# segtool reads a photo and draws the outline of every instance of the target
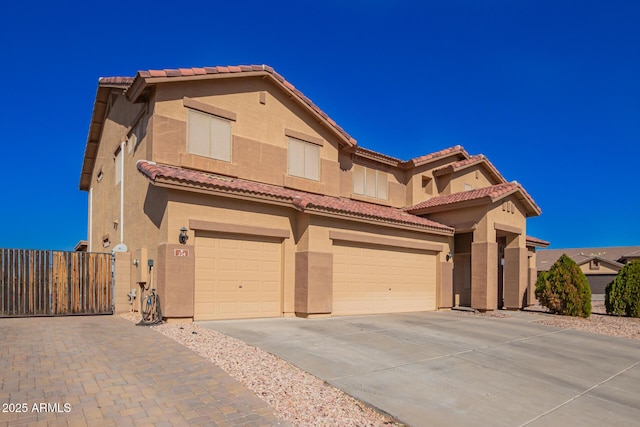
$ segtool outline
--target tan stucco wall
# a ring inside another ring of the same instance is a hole
[[[91,244],[90,250],[97,252],[111,252],[118,243],[126,244],[130,253],[129,267],[126,271],[129,278],[129,284],[116,289],[116,300],[124,298],[133,288],[139,293],[139,288],[136,282],[140,268],[146,267],[148,259],[155,259],[157,255],[157,245],[162,239],[162,230],[166,230],[166,191],[153,186],[137,171],[136,162],[147,157],[152,135],[150,131],[153,125],[153,119],[149,120],[145,136],[135,144],[127,138],[144,104],[132,105],[121,94],[116,100],[105,122],[90,186],[91,218],[88,228]],[[127,141],[122,150],[124,162],[123,182],[115,186],[115,169],[114,153],[123,141]],[[147,259],[138,259],[139,267],[134,266],[133,261],[141,248],[147,248]],[[122,219],[120,209],[121,185],[124,185],[124,214]],[[103,247],[102,239],[108,233],[110,241],[109,247]],[[98,174],[102,170],[103,179],[98,183]],[[120,239],[121,229],[124,230],[122,243]],[[152,105],[147,115],[151,116]]]
[[[451,179],[448,190],[450,194],[465,191],[465,184],[471,186],[471,189],[477,189],[487,187],[498,183],[494,182],[483,167],[479,164],[451,174]]]
[[[256,78],[212,80],[201,82],[163,84],[157,87],[155,111],[158,125],[155,135],[151,160],[159,162],[215,172],[270,184],[337,196],[340,192],[340,169],[338,161],[338,137],[306,109],[294,101],[268,80]],[[237,119],[231,123],[233,137],[231,163],[205,158],[187,153],[187,109],[184,105],[184,97],[234,113]],[[285,130],[292,130],[322,141],[320,152],[320,182],[287,176],[287,151],[289,139]],[[260,102],[260,93],[265,93],[265,103]]]

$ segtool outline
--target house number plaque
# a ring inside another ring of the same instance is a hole
[[[187,249],[174,249],[174,256],[179,257],[188,257],[189,255],[189,250]]]

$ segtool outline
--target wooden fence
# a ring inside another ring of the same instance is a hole
[[[9,249],[0,249],[0,317],[41,316],[49,316],[79,314],[108,314],[113,312],[112,295],[112,256],[108,253],[68,252],[60,251]]]

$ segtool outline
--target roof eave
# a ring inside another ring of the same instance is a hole
[[[79,189],[83,191],[88,191],[90,187],[91,178],[97,155],[98,147],[102,133],[103,127],[107,112],[108,98],[112,90],[124,90],[124,87],[115,87],[111,85],[98,85],[96,93],[92,114],[83,160],[79,185]]]
[[[233,190],[227,190],[209,185],[199,185],[189,181],[165,177],[157,173],[148,174],[138,168],[139,172],[151,182],[155,186],[170,189],[193,191],[206,194],[221,195],[243,200],[250,200],[290,207],[297,208],[287,197],[270,196],[262,193],[245,193]],[[347,218],[361,222],[373,223],[398,228],[409,229],[422,232],[439,235],[452,236],[455,230],[452,228],[443,224],[441,227],[417,224],[391,219],[377,218],[365,215],[359,215],[345,211],[338,211],[331,209],[319,207],[312,204],[303,210],[306,212],[342,218]]]
[[[320,114],[315,108],[311,106],[312,102],[299,91],[296,92],[294,87],[283,79],[279,79],[274,73],[267,70],[262,70],[258,71],[246,71],[234,73],[200,74],[187,76],[161,77],[143,77],[139,72],[131,85],[127,91],[127,98],[134,103],[143,100],[144,96],[152,85],[165,83],[217,79],[256,77],[269,78],[271,82],[289,95],[289,97],[304,108],[338,137],[340,143],[347,147],[353,147],[357,146],[357,141],[351,137],[325,114]]]

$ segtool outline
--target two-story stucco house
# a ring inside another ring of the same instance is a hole
[[[342,315],[433,310],[463,305],[483,310],[522,308],[534,299],[532,289],[536,276],[535,249],[548,243],[526,236],[526,218],[540,214],[540,209],[518,182],[507,182],[485,156],[470,156],[460,145],[405,161],[360,147],[352,137],[270,66],[232,66],[224,67],[141,71],[133,78],[102,78],[99,82],[81,174],[80,189],[88,192],[88,251],[111,251],[118,246],[117,294],[117,310],[126,309],[126,294],[142,281],[158,289],[165,317],[201,320],[254,317]]]

